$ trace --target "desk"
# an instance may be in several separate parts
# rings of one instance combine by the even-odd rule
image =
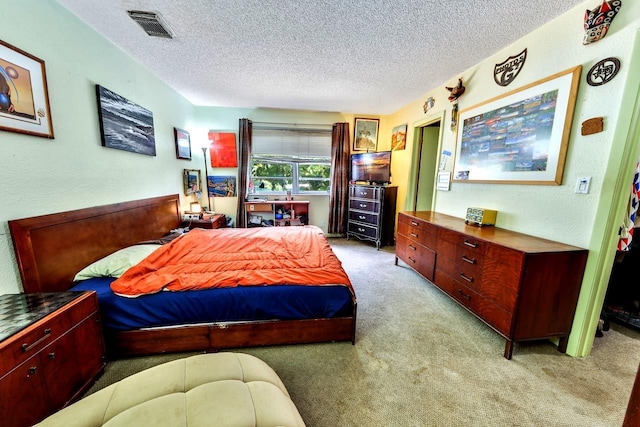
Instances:
[[[309,201],[267,200],[269,201],[250,201],[244,202],[246,214],[246,218],[245,227],[250,227],[261,226],[263,221],[272,221],[272,225],[308,225],[309,221]],[[293,211],[294,213],[293,218],[286,218],[276,219],[275,215],[280,210],[289,215]],[[251,222],[252,218],[254,219],[261,217],[259,222]]]

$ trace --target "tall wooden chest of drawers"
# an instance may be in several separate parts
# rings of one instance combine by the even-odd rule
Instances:
[[[56,293],[1,295],[0,300],[0,315],[2,327],[0,331],[0,417],[3,426],[12,427],[30,426],[70,403],[81,395],[92,383],[95,377],[102,372],[106,363],[106,356],[99,315],[97,298],[95,292],[62,292]]]
[[[375,242],[378,249],[383,245],[394,245],[394,239],[397,187],[393,186],[349,185],[349,203],[347,233],[347,239],[351,236],[361,239]]]
[[[587,258],[588,250],[491,226],[483,227],[465,224],[465,220],[433,212],[400,212],[398,219],[398,233],[396,245],[396,262],[402,260],[468,310],[490,326],[506,339],[504,355],[509,360],[512,355],[514,342],[559,337],[559,351],[564,352],[568,341]]]

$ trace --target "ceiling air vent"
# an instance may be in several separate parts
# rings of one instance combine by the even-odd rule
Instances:
[[[159,14],[152,12],[132,10],[127,12],[131,18],[141,26],[148,35],[154,37],[169,38],[169,39],[173,38],[167,24],[163,20]]]

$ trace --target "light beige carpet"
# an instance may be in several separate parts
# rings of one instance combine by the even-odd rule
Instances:
[[[351,240],[329,239],[352,281],[358,298],[358,316],[356,346],[349,343],[329,343],[261,348],[237,349],[261,358],[271,365],[283,380],[307,425],[311,427],[364,426],[606,426],[621,426],[640,357],[640,333],[613,325],[603,338],[596,338],[591,356],[584,358],[573,358],[558,352],[553,344],[547,341],[516,344],[512,361],[503,358],[504,340],[487,326],[475,318],[406,266],[394,266],[394,247],[377,250],[373,245]],[[140,370],[185,355],[181,354],[128,359],[111,362],[91,392]]]

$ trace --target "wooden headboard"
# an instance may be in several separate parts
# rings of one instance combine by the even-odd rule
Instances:
[[[70,288],[75,274],[87,265],[113,252],[141,241],[162,237],[170,230],[178,227],[181,221],[179,195],[171,195],[114,204],[8,221],[24,290],[28,293],[65,291]]]

